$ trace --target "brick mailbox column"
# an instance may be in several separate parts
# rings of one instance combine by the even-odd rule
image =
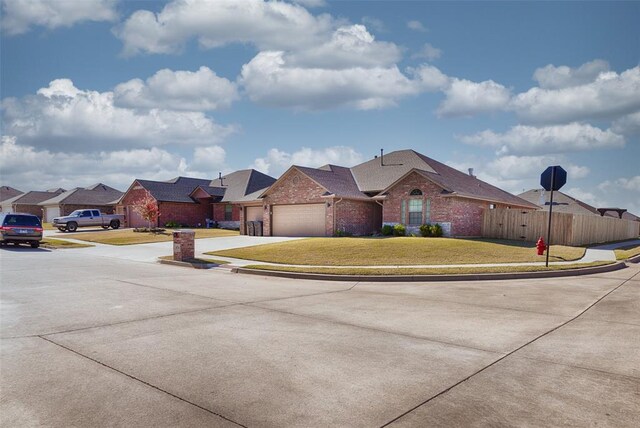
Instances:
[[[195,255],[195,231],[191,230],[179,230],[173,232],[173,259],[176,261],[181,261],[193,259]]]

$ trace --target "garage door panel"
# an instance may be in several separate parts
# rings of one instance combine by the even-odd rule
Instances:
[[[302,204],[300,205],[279,205],[273,206],[272,227],[274,236],[326,236],[325,226],[326,212],[324,204]]]
[[[46,222],[50,222],[56,217],[60,217],[60,208],[61,207],[58,206],[54,207],[46,207],[45,212],[45,220]]]
[[[247,207],[246,210],[246,221],[262,221],[263,219],[263,209],[262,205],[257,207]]]

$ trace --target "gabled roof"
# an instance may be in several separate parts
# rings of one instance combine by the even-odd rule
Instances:
[[[411,172],[415,171],[436,184],[453,196],[457,196],[489,201],[518,207],[537,208],[533,204],[481,180],[474,176],[462,172],[412,150],[402,150],[387,154],[381,159],[377,158],[351,168],[354,176],[361,190],[365,192],[381,193],[392,187]]]
[[[64,204],[104,206],[113,205],[112,202],[120,198],[124,193],[101,183],[98,183],[87,188],[76,188],[60,194],[52,198],[39,203],[38,205],[47,206]]]
[[[556,212],[587,215],[594,215],[601,216],[597,208],[560,191],[554,191],[553,211]],[[540,208],[544,208],[548,209],[550,202],[550,192],[546,192],[542,189],[532,189],[517,196],[536,205]],[[638,221],[638,217],[631,213],[625,212],[622,218],[629,220]],[[608,212],[604,214],[607,217],[619,218],[617,213],[613,212]]]
[[[333,165],[327,165],[320,168],[312,168],[296,166],[299,171],[306,175],[321,186],[326,189],[329,195],[333,195],[337,197],[361,199],[370,199],[367,195],[360,191],[349,168]]]
[[[218,199],[214,202],[237,202],[255,200],[255,192],[261,192],[275,182],[274,178],[252,169],[233,172],[215,180],[179,177],[163,182],[144,180],[135,180],[142,186],[157,200],[163,202],[175,202],[198,203],[193,194],[199,189],[211,197]]]
[[[10,199],[3,201],[3,204],[7,204],[36,205],[45,200],[49,199],[53,196],[62,193],[62,190],[58,189],[52,191],[32,191],[22,194]]]
[[[401,150],[386,154],[382,157],[377,157],[371,160],[355,166],[350,169],[360,190],[364,192],[377,193],[387,188],[413,169],[429,172],[435,172],[426,160],[413,150]]]
[[[4,201],[11,198],[18,196],[25,193],[21,191],[16,189],[9,186],[0,186],[0,202]]]
[[[224,195],[220,202],[242,202],[251,201],[256,199],[253,194],[259,191],[263,191],[272,185],[276,179],[253,169],[246,169],[233,172],[222,177],[222,179],[218,178],[211,181],[209,186],[224,189]]]
[[[191,192],[199,186],[209,187],[210,180],[206,179],[201,179],[186,177],[177,177],[167,181],[135,180],[150,193],[153,198],[160,202],[174,202],[195,203],[194,199],[190,197]]]

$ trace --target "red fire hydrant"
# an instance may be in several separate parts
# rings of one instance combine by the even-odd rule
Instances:
[[[536,244],[537,252],[538,255],[544,255],[544,252],[546,248],[546,245],[543,238],[541,237],[540,237]]]

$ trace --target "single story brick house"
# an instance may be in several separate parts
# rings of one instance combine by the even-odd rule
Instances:
[[[214,220],[220,227],[236,229],[240,227],[240,206],[234,202],[254,199],[275,181],[275,179],[252,169],[237,171],[213,180],[184,177],[178,177],[167,181],[135,180],[117,204],[116,212],[125,215],[125,222],[127,227],[148,227],[148,222],[140,217],[133,208],[136,203],[147,195],[153,197],[157,202],[160,214],[157,224],[152,226],[162,226],[171,221],[190,226],[204,226],[208,220]]]
[[[53,218],[68,215],[75,210],[82,209],[100,209],[102,213],[110,214],[114,214],[116,204],[124,193],[102,183],[98,183],[86,188],[75,188],[60,194],[50,199],[43,201],[37,204],[44,210],[44,221],[51,222]]]
[[[553,212],[557,212],[574,214],[593,215],[601,216],[599,209],[560,191],[554,191]],[[517,196],[528,201],[536,205],[541,209],[549,210],[550,200],[550,192],[546,192],[542,189],[531,189]],[[624,212],[621,218],[627,220],[636,221],[640,221],[640,217],[628,212]],[[615,218],[620,218],[617,212],[613,211],[606,211],[603,216]]]
[[[4,201],[15,197],[20,195],[24,193],[24,192],[9,186],[0,186],[0,203]],[[0,212],[1,210],[1,205],[0,207]]]
[[[43,207],[38,204],[41,202],[50,199],[66,191],[62,187],[45,191],[30,191],[0,202],[3,212],[17,212],[35,215],[42,219],[43,217]]]
[[[384,155],[350,168],[332,165],[315,168],[292,166],[268,189],[262,193],[256,201],[242,203],[241,221],[256,219],[263,221],[263,231],[265,235],[278,236],[333,236],[338,231],[359,235],[364,235],[379,231],[383,224],[404,224],[411,232],[417,232],[420,225],[427,223],[441,223],[446,236],[480,236],[484,210],[496,208],[538,209],[536,205],[480,180],[471,174],[466,174],[434,160],[412,150],[401,150]]]

